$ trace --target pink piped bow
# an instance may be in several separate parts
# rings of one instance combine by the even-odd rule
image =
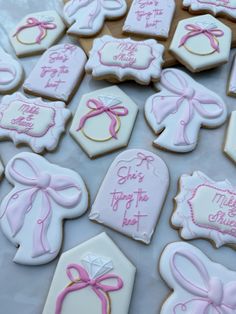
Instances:
[[[57,297],[55,314],[62,314],[62,308],[64,300],[67,295],[72,292],[78,291],[87,287],[91,287],[91,288],[96,294],[101,301],[102,309],[102,314],[108,314],[108,301],[104,293],[106,293],[119,290],[123,287],[123,283],[122,279],[118,276],[113,274],[108,274],[102,275],[94,279],[91,279],[88,273],[85,268],[78,264],[71,264],[67,266],[66,272],[68,277],[71,282]],[[110,280],[112,279],[117,281],[115,285],[108,285],[103,283],[103,281]],[[72,274],[77,273],[77,278]],[[73,269],[73,273],[72,272]]]
[[[38,36],[36,38],[36,43],[39,44],[40,44],[42,40],[45,35],[45,31],[54,29],[58,26],[54,23],[45,21],[40,21],[36,18],[35,17],[31,17],[27,19],[26,24],[19,27],[16,32],[13,36],[17,36],[22,30],[33,27],[38,27],[40,32]]]
[[[217,26],[213,26],[203,27],[197,24],[187,24],[185,27],[185,29],[189,31],[186,35],[183,36],[180,42],[179,47],[180,47],[186,44],[187,41],[191,38],[197,36],[201,34],[205,35],[209,40],[212,48],[216,51],[219,52],[219,43],[214,39],[217,37],[222,37],[224,34],[224,32],[216,27]]]
[[[224,284],[219,277],[211,277],[202,261],[195,255],[186,250],[178,250],[172,257],[170,261],[170,266],[172,274],[178,284],[186,291],[193,296],[189,300],[184,303],[180,303],[174,306],[173,313],[176,314],[182,313],[189,314],[236,314],[236,281],[232,281]],[[177,255],[181,256],[185,258],[193,265],[200,277],[203,283],[203,287],[197,284],[189,278],[185,278],[184,273],[177,267],[176,263],[176,259]]]
[[[23,227],[25,218],[28,212],[32,210],[39,210],[39,217],[34,227],[32,257],[36,257],[50,252],[50,245],[47,238],[47,230],[51,220],[53,207],[52,205],[52,201],[62,207],[71,208],[77,205],[81,197],[81,192],[80,188],[72,178],[68,176],[57,174],[58,175],[51,174],[45,171],[41,171],[33,162],[32,160],[24,158],[15,158],[13,162],[8,167],[8,173],[14,181],[26,187],[18,190],[13,194],[12,194],[7,203],[3,213],[0,217],[0,220],[5,214],[13,237],[15,237]],[[31,174],[33,172],[34,176],[27,176],[15,168],[15,163],[18,161],[24,162]],[[59,193],[71,188],[76,189],[75,193],[68,196],[62,195]],[[34,208],[34,203],[38,194],[42,197],[40,208]]]
[[[157,94],[153,99],[153,104],[152,106],[154,115],[158,124],[162,123],[164,119],[165,119],[170,115],[176,114],[181,107],[185,105],[183,113],[179,121],[176,121],[177,125],[177,133],[175,134],[174,145],[190,145],[192,144],[188,138],[187,132],[187,128],[190,124],[194,116],[195,111],[203,118],[207,119],[211,119],[218,118],[223,112],[224,108],[223,104],[219,100],[219,99],[211,95],[201,93],[201,91],[190,86],[188,82],[181,73],[180,71],[176,71],[167,69],[162,72],[161,81],[161,85],[164,86],[167,91],[171,92],[171,95],[167,95]],[[208,111],[205,107],[209,104],[210,105],[214,105],[219,109],[212,112]],[[173,84],[171,79],[168,79],[168,74],[170,74],[177,79],[178,84]]]
[[[117,139],[116,131],[117,121],[117,117],[120,116],[126,116],[128,113],[128,109],[120,104],[120,101],[109,97],[103,96],[105,97],[98,97],[98,99],[89,99],[86,104],[89,109],[91,109],[91,111],[89,112],[81,118],[77,131],[81,130],[84,126],[87,120],[91,118],[99,115],[104,113],[108,115],[111,120],[109,131],[112,137],[116,139]]]

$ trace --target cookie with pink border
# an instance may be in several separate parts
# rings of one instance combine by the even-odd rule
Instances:
[[[194,80],[184,72],[176,69],[170,68],[162,71],[160,83],[156,85],[159,92],[148,98],[145,105],[145,116],[153,131],[158,135],[157,139],[153,142],[154,146],[167,150],[180,153],[190,152],[196,148],[197,144],[199,131],[201,127],[214,128],[221,126],[226,121],[227,115],[227,107],[223,100],[216,94]]]
[[[226,16],[234,20],[236,19],[236,0],[183,0],[183,7],[190,10],[190,12],[195,13],[207,12],[211,13],[216,16]]]
[[[82,1],[78,0],[69,0],[65,5],[63,9],[63,14],[64,18],[69,26],[68,33],[69,34],[77,35],[83,37],[92,36],[100,32],[104,24],[105,20],[112,20],[120,18],[125,14],[127,9],[127,5],[125,0],[86,0]]]
[[[3,232],[10,242],[17,247],[17,252],[13,260],[14,262],[29,265],[38,265],[47,263],[54,259],[58,254],[61,246],[63,233],[62,228],[63,220],[68,219],[76,218],[82,215],[86,210],[88,206],[88,193],[82,178],[74,171],[50,163],[44,158],[38,154],[24,152],[16,155],[8,162],[5,172],[6,179],[14,186],[1,202],[0,213],[0,225]]]
[[[230,96],[232,96],[236,97],[236,56],[234,56],[234,61],[233,59],[232,67],[229,78],[227,94]]]
[[[124,24],[123,29],[124,33],[134,34],[138,34],[150,37],[155,37],[168,38],[169,32],[173,18],[175,10],[176,5],[174,0],[157,0],[149,1],[137,0],[133,0],[132,4]]]
[[[85,68],[87,73],[92,75],[94,79],[105,79],[109,81],[118,81],[133,80],[140,84],[147,85],[152,81],[158,81],[161,73],[161,68],[163,61],[164,46],[160,45],[153,39],[142,41],[135,41],[129,38],[122,38],[120,39],[105,35],[105,36],[98,38],[94,40],[92,49],[89,53],[89,59]]]
[[[199,249],[185,242],[175,242],[166,246],[161,256],[159,266],[160,272],[162,277],[172,291],[164,302],[160,311],[160,314],[220,314],[236,314],[236,272],[229,269],[220,264],[213,262]]]
[[[179,194],[175,197],[176,207],[172,216],[171,221],[174,227],[181,229],[180,233],[182,238],[186,239],[205,238],[213,241],[218,249],[223,245],[236,245],[236,188],[227,180],[217,182],[212,180],[203,173],[198,170],[191,175],[182,175],[179,182]]]
[[[22,143],[26,143],[31,147],[34,152],[39,153],[43,152],[45,149],[50,151],[55,149],[59,141],[61,135],[65,130],[65,125],[71,115],[70,111],[65,108],[65,103],[61,102],[45,102],[40,98],[28,98],[19,92],[3,98],[0,103],[0,139],[11,138],[15,145]]]
[[[136,240],[149,244],[155,229],[166,195],[169,185],[169,172],[167,166],[161,158],[151,152],[141,149],[131,149],[125,151],[118,155],[111,165],[102,183],[92,207],[89,217],[92,220],[110,227]]]
[[[29,75],[24,84],[24,90],[28,93],[39,96],[42,96],[49,99],[60,100],[68,102],[72,96],[81,79],[84,74],[84,66],[87,58],[83,50],[78,46],[70,44],[61,44],[49,48],[41,57],[38,62]]]

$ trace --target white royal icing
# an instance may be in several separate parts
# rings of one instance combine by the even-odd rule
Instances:
[[[45,149],[50,151],[55,149],[61,135],[65,130],[65,125],[71,114],[69,110],[65,108],[65,104],[62,102],[45,102],[38,98],[27,98],[18,92],[9,96],[4,96],[0,103],[0,139],[10,138],[16,145],[23,142],[28,144],[35,153],[40,153]]]
[[[236,161],[236,143],[235,139],[236,129],[236,111],[232,111],[231,115],[227,132],[226,137],[224,148],[224,151],[228,157],[230,157],[235,163]]]

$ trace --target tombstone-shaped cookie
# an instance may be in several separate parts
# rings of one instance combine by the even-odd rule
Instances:
[[[16,90],[23,78],[23,69],[20,63],[9,54],[7,53],[0,47],[0,94],[4,94]]]
[[[84,67],[86,60],[86,56],[82,49],[77,46],[70,44],[60,44],[50,48],[43,54],[25,82],[23,87],[25,91],[31,94],[51,99],[61,100],[67,102],[75,91],[84,73]]]
[[[123,91],[116,86],[109,87],[91,92],[82,96],[75,115],[70,129],[70,133],[81,146],[89,156],[91,159],[119,148],[127,146],[135,121],[138,111],[138,107]]]
[[[31,13],[26,16],[17,24],[13,30],[10,35],[10,39],[15,51],[18,56],[25,56],[39,53],[47,49],[57,41],[61,37],[65,30],[65,26],[61,18],[56,11],[42,11],[44,12]]]
[[[224,151],[227,156],[233,161],[236,162],[236,136],[235,138],[236,130],[236,111],[232,111],[231,115],[227,132],[224,147]]]
[[[44,264],[54,259],[59,252],[61,246],[63,233],[62,230],[62,224],[64,219],[69,219],[78,217],[86,211],[88,204],[88,194],[84,183],[80,176],[74,171],[51,164],[46,159],[39,155],[32,153],[20,153],[11,159],[6,166],[5,175],[7,179],[14,187],[5,197],[2,201],[0,209],[0,224],[3,232],[6,236],[18,249],[13,261],[22,264],[35,265]]]
[[[123,254],[109,237],[104,232],[95,237],[62,254],[57,266],[45,306],[42,314],[70,314],[72,313],[89,314],[128,314],[129,307],[134,281],[136,268],[130,262]]]
[[[182,175],[179,182],[179,193],[175,198],[176,206],[173,214],[171,220],[172,225],[180,230],[180,234],[183,239],[187,240],[199,238],[204,238],[213,241],[218,249],[223,245],[229,245],[235,248],[236,246],[236,222],[235,218],[236,190],[228,180],[220,181],[215,181],[208,177],[203,173],[199,171],[195,171],[192,175]]]
[[[154,132],[158,135],[157,139],[153,142],[154,146],[167,150],[182,153],[188,152],[194,150],[197,145],[199,131],[201,127],[214,128],[221,126],[225,121],[227,117],[227,107],[223,100],[216,94],[194,80],[184,72],[179,70],[170,68],[162,71],[161,82],[155,86],[161,91],[147,99],[145,106],[145,115],[148,122]]]
[[[232,32],[230,28],[219,20],[215,18],[210,14],[206,14],[186,19],[179,21],[172,41],[169,49],[176,59],[192,72],[198,72],[216,67],[228,62],[230,53],[232,36]]]
[[[166,246],[160,259],[159,267],[161,276],[173,292],[165,299],[159,314],[232,314],[236,313],[236,272],[229,269],[220,264],[213,262],[199,249],[185,242],[175,242]]]
[[[82,0],[84,1],[76,0],[69,0],[65,5],[63,10],[63,14],[66,21],[70,26],[68,30],[68,34],[73,34],[84,37],[96,35],[102,29],[105,19],[113,20],[122,17],[125,13],[127,9],[127,5],[125,0],[114,0],[110,1],[104,0]]]
[[[168,37],[170,28],[174,14],[175,10],[175,1],[173,0],[146,1],[134,0],[132,4],[124,24],[123,29],[124,33],[134,34],[138,34],[150,37],[157,37],[166,38]]]
[[[91,210],[89,217],[90,219],[108,226],[136,240],[149,244],[162,208],[169,185],[169,173],[166,165],[160,157],[148,151],[140,149],[131,149],[121,153],[117,157],[113,162],[110,167],[99,190]]]
[[[43,152],[45,150],[51,151],[55,149],[59,141],[61,135],[65,130],[65,126],[71,114],[69,110],[65,108],[65,102],[45,102],[40,98],[28,98],[19,92],[10,95],[4,96],[1,101],[0,106],[0,139],[4,140],[7,138],[11,138],[15,145],[22,143],[26,143],[31,147],[34,152],[39,153]]]

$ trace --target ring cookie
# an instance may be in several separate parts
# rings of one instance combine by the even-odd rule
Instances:
[[[38,154],[24,152],[18,154],[11,159],[6,166],[5,175],[7,179],[14,187],[5,197],[1,202],[0,211],[0,225],[3,232],[10,242],[17,247],[17,252],[13,260],[16,263],[28,265],[38,265],[47,263],[54,259],[59,253],[62,241],[62,224],[64,219],[71,219],[81,216],[86,210],[88,206],[88,194],[84,183],[80,176],[74,171],[51,164],[44,158]]]
[[[184,72],[179,70],[170,68],[162,71],[160,83],[155,86],[161,91],[148,98],[145,105],[145,116],[153,131],[158,135],[157,139],[153,142],[154,146],[170,151],[181,153],[189,152],[196,149],[199,131],[201,127],[214,128],[221,126],[226,121],[227,115],[227,107],[223,100],[216,94],[194,80]]]

